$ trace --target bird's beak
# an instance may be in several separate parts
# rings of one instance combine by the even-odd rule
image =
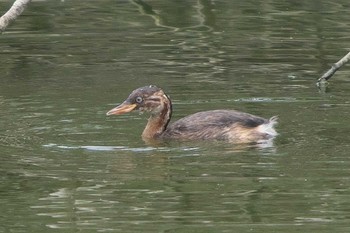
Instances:
[[[136,104],[132,104],[126,103],[125,102],[120,105],[112,109],[106,113],[107,116],[112,115],[118,115],[130,112],[135,109],[137,105]]]

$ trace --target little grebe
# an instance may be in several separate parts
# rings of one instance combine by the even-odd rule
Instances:
[[[216,110],[199,112],[183,118],[169,125],[172,112],[172,106],[170,98],[160,88],[151,85],[139,88],[133,91],[123,103],[107,112],[107,115],[117,115],[127,113],[136,110],[143,112],[150,112],[151,115],[145,128],[142,134],[142,138],[146,141],[161,139],[198,140],[215,140],[226,141],[234,143],[256,143],[263,142],[272,138],[278,135],[273,126],[277,123],[277,117],[273,117],[268,120],[263,118],[246,113],[230,110]]]

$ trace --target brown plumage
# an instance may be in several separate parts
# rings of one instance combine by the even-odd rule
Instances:
[[[172,112],[172,106],[170,98],[159,88],[155,86],[147,86],[135,89],[123,103],[109,111],[106,115],[117,115],[122,114],[136,110],[143,112],[150,112],[151,115],[145,128],[142,134],[142,138],[146,141],[157,139],[195,140],[211,140],[226,141],[234,143],[257,143],[272,139],[277,135],[274,126],[277,122],[277,117],[273,117],[268,120],[263,118],[246,113],[230,110],[216,110],[199,112],[188,116],[169,124]]]

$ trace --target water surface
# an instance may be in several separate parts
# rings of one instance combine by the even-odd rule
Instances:
[[[350,232],[349,149],[350,145],[348,117],[349,111],[350,86],[347,66],[337,72],[326,91],[319,91],[314,83],[329,66],[349,51],[349,1],[266,2],[262,1],[102,1],[81,2],[69,1],[34,1],[19,19],[0,36],[1,55],[0,102],[1,198],[0,231],[9,232],[127,232]],[[261,148],[248,145],[229,145],[222,143],[174,143],[147,146],[140,137],[148,115],[131,114],[106,118],[105,113],[126,98],[134,88],[151,84],[161,86],[173,100],[175,119],[202,110],[219,109],[235,109],[267,117],[278,115],[280,120],[278,127],[279,136],[271,147]],[[0,2],[0,9],[8,9],[10,2]]]

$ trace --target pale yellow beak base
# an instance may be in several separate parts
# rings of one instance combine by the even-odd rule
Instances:
[[[107,116],[112,115],[118,115],[130,112],[135,109],[137,105],[135,104],[130,104],[122,103],[122,104],[112,109],[106,113]]]

